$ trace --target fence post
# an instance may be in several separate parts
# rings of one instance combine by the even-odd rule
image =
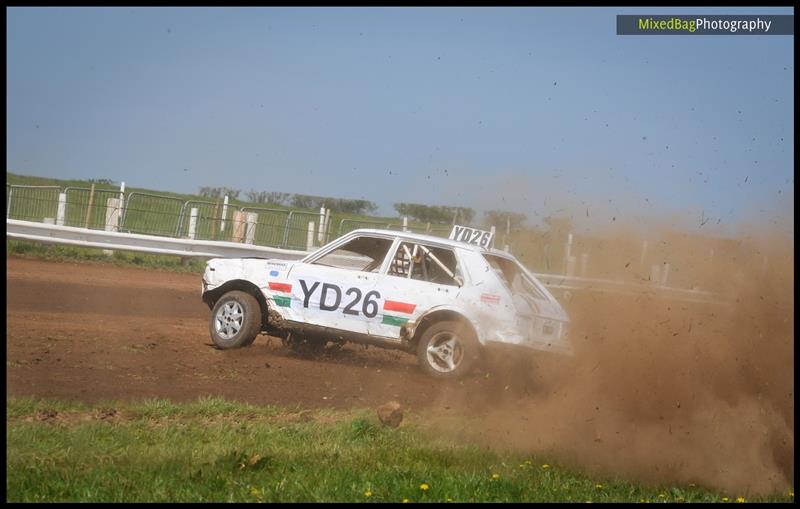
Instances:
[[[571,256],[571,249],[573,238],[573,234],[569,232],[567,239],[566,251],[565,258],[566,262],[565,263],[565,271],[569,276],[569,270],[567,270],[570,262]]]
[[[190,217],[188,231],[188,239],[195,240],[196,227],[198,212],[198,208],[191,208],[190,213]]]
[[[311,251],[313,247],[313,241],[315,229],[315,224],[312,220],[308,225],[307,246],[307,251]]]
[[[104,231],[113,231],[115,232],[119,230],[120,204],[120,200],[117,198],[107,198]],[[108,256],[113,255],[114,251],[112,250],[103,250],[103,253]]]
[[[254,244],[255,233],[257,224],[258,213],[247,213],[246,219],[246,223],[245,244]]]
[[[670,266],[669,262],[664,264],[664,269],[662,274],[661,283],[662,286],[666,286],[669,273]]]
[[[408,231],[407,225],[408,226],[407,216],[403,216],[403,222],[402,227],[404,232]]]
[[[8,201],[7,206],[7,219],[10,217],[11,201],[12,196],[14,187],[12,185],[9,189]]]
[[[232,235],[232,242],[241,242],[244,236],[244,219],[245,213],[240,210],[234,212],[233,218]]]
[[[321,205],[319,215],[320,215],[319,226],[317,237],[317,238],[320,243],[322,242],[322,238],[324,225],[325,213],[325,207]]]
[[[660,280],[660,266],[657,264],[652,264],[651,267],[651,274],[650,278],[652,284],[657,284]]]
[[[589,255],[588,253],[582,253],[581,256],[581,267],[580,271],[582,277],[585,277],[588,263]]]
[[[85,218],[84,228],[88,228],[89,226],[90,217],[91,213],[91,209],[93,204],[95,185],[93,182],[91,186],[89,198],[88,200],[87,211]]]
[[[65,222],[66,197],[66,193],[59,193],[58,198],[58,206],[57,211],[56,224],[60,226],[64,226]]]
[[[331,217],[331,210],[328,208],[326,211],[325,225],[324,228],[323,243],[327,243],[329,239],[329,228]]]
[[[495,244],[495,240],[496,228],[493,224],[490,229],[490,233],[492,237],[492,242],[490,247],[493,248]]]
[[[288,239],[290,223],[293,211],[290,210],[288,214],[287,213],[287,218],[285,224],[283,239],[281,245],[281,247],[286,248],[288,244]]]
[[[221,220],[220,229],[220,234],[221,238],[224,233],[227,210],[229,201],[229,198],[226,194],[224,197],[223,204]]]
[[[566,271],[566,275],[569,276],[574,276],[575,272],[576,258],[575,256],[570,256],[567,258]]]

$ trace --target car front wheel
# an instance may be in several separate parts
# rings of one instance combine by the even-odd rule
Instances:
[[[454,321],[441,321],[430,326],[422,335],[417,346],[417,358],[422,369],[428,374],[438,378],[447,379],[455,379],[464,376],[471,370],[478,358],[478,344],[471,329],[464,322]]]
[[[254,296],[248,293],[239,290],[226,293],[217,301],[212,311],[209,327],[211,336],[214,343],[219,349],[229,349],[250,346],[260,331],[261,321],[261,310],[258,302]]]

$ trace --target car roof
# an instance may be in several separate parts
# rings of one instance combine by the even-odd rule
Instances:
[[[510,253],[494,248],[485,248],[472,244],[436,236],[405,231],[381,229],[355,229],[345,235],[366,234],[377,234],[382,236],[399,237],[405,239],[433,243],[447,246],[475,251],[482,253],[491,254],[512,258],[514,257]]]

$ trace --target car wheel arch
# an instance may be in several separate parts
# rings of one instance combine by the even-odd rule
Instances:
[[[415,349],[419,340],[430,326],[438,322],[445,321],[457,321],[462,322],[468,326],[475,339],[482,345],[483,344],[478,333],[478,329],[472,321],[459,311],[447,307],[442,309],[435,309],[428,312],[418,319],[416,326],[413,331],[413,335],[409,341],[409,346]]]
[[[268,304],[265,296],[256,284],[250,281],[242,279],[234,279],[226,282],[222,285],[212,290],[205,292],[202,296],[203,301],[209,306],[209,309],[213,309],[217,300],[227,293],[233,291],[244,291],[254,296],[259,304],[262,316],[262,328],[266,323],[268,312]]]

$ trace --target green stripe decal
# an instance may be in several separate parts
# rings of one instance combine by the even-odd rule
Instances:
[[[383,315],[382,325],[383,324],[398,326],[401,326],[406,324],[409,320],[406,318],[398,317],[387,315]]]
[[[286,307],[290,307],[291,303],[291,297],[285,296],[274,295],[273,298],[274,301],[277,306]]]

